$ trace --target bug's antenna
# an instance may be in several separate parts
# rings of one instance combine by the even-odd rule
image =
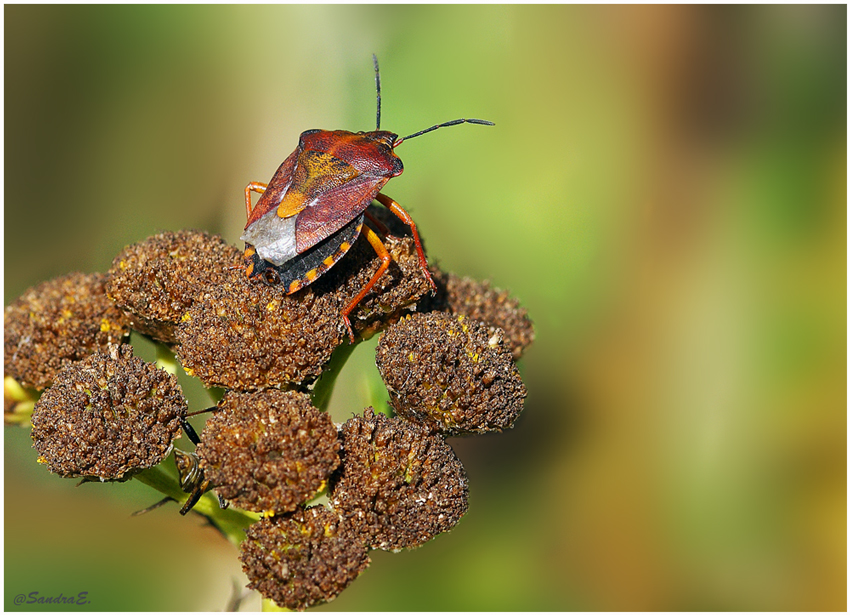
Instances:
[[[380,130],[381,118],[381,84],[380,80],[379,67],[377,58],[375,54],[372,55],[375,73],[375,78],[377,94],[377,106],[376,127],[376,131]]]
[[[495,123],[490,121],[478,119],[458,119],[439,124],[404,137],[398,139],[393,143],[393,147],[400,145],[405,140],[419,136],[443,127],[452,126],[465,123],[493,126]]]

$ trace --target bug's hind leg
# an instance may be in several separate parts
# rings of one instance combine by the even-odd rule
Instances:
[[[246,186],[245,191],[246,219],[249,219],[252,211],[251,192],[256,192],[262,195],[267,189],[269,185],[259,182],[251,182]]]
[[[385,194],[380,193],[374,198],[410,227],[414,240],[421,268],[431,288],[433,294],[437,290],[436,285],[431,277],[427,262],[415,222],[407,212],[396,202]]]
[[[377,271],[359,293],[348,305],[342,312],[342,317],[348,332],[351,344],[353,344],[355,339],[349,318],[350,314],[358,304],[372,288],[386,271],[392,258],[376,232],[368,226],[364,224],[363,229],[363,233],[381,260],[381,263]]]

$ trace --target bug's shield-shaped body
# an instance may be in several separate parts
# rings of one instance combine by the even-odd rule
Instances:
[[[346,252],[360,231],[362,214],[388,180],[401,174],[403,170],[402,162],[392,150],[398,135],[385,131],[358,133],[343,131],[308,130],[301,134],[298,147],[281,165],[250,214],[242,238],[248,245],[245,255],[250,261],[248,275],[254,277],[272,269],[291,294],[326,271]],[[297,261],[321,243],[321,262],[315,267],[304,269]]]

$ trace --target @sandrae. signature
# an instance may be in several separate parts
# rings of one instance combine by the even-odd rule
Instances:
[[[28,594],[17,594],[14,599],[14,604],[18,606],[28,604],[54,604],[77,605],[85,605],[90,604],[87,591],[79,592],[78,594],[67,596],[61,593],[55,596],[42,596],[37,590]]]

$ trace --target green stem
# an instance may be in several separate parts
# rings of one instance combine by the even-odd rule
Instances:
[[[354,351],[356,344],[351,344],[344,342],[335,349],[329,361],[327,366],[317,381],[312,392],[312,401],[314,406],[323,412],[327,411],[329,406],[335,384],[338,376],[348,359]]]
[[[170,374],[176,375],[179,364],[174,353],[169,347],[161,343],[157,342],[155,343],[156,355],[156,365]]]
[[[232,543],[238,546],[244,537],[244,530],[259,519],[261,515],[231,508],[221,510],[217,498],[209,492],[203,495],[192,510],[204,516]],[[146,469],[135,475],[134,478],[182,504],[190,496],[183,492],[179,485],[178,479],[170,473],[161,464],[152,468]]]

